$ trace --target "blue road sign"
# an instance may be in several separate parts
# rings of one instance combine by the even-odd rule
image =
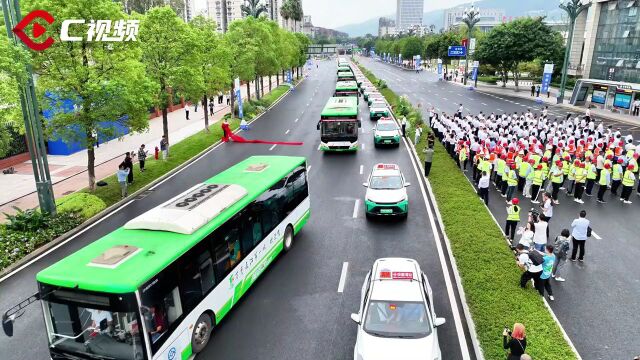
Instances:
[[[463,46],[449,46],[448,49],[448,56],[451,57],[464,57],[466,54],[466,48]]]

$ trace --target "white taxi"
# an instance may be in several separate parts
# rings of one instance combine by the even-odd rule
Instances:
[[[367,188],[365,199],[365,211],[367,218],[374,216],[400,216],[405,219],[408,214],[408,209],[409,203],[406,188],[411,184],[406,182],[403,175],[400,170],[399,166],[395,164],[384,164],[380,163],[375,165],[369,176],[368,181],[362,184]]]
[[[399,146],[400,144],[401,134],[400,129],[396,123],[396,122],[390,119],[382,118],[377,123],[373,130],[374,142],[374,146],[377,147],[380,145],[388,145]]]
[[[371,270],[367,275],[362,288],[359,312],[351,314],[351,319],[358,324],[356,343],[354,349],[354,360],[386,360],[390,359],[417,360],[441,360],[441,355],[436,328],[445,323],[445,319],[436,317],[434,309],[432,290],[426,277],[416,260],[405,258],[382,258],[375,261]]]

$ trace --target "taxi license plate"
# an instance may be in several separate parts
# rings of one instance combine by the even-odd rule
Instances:
[[[393,212],[393,210],[391,209],[382,209],[381,208],[380,213],[385,214],[389,214]]]
[[[389,140],[384,140],[384,143],[387,144],[391,143],[391,141]]]

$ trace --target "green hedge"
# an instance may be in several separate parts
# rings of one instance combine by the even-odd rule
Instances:
[[[54,216],[49,216],[33,209],[26,211],[20,211],[15,215],[7,216],[9,223],[0,226],[0,270],[4,269],[16,261],[22,258],[37,248],[45,244],[59,236],[76,227],[83,222],[82,217],[73,212],[61,213]]]
[[[435,154],[429,178],[453,253],[482,350],[486,359],[505,359],[506,353],[502,347],[502,330],[505,325],[511,326],[516,322],[522,322],[526,327],[528,343],[527,352],[535,359],[555,360],[577,359],[538,293],[530,287],[526,290],[520,289],[519,282],[521,271],[516,265],[514,255],[506,245],[503,234],[473,188],[440,143],[436,142]],[[394,94],[385,95],[390,104],[395,108],[403,106],[403,100]],[[422,159],[426,140],[426,133],[416,147]],[[366,76],[371,80],[375,78],[372,73],[361,67]],[[415,127],[414,122],[409,131],[412,140]]]
[[[61,213],[68,212],[74,212],[79,214],[85,220],[92,217],[107,207],[104,201],[95,195],[83,192],[78,192],[63,197],[56,200],[57,211]]]
[[[478,81],[493,85],[496,85],[498,80],[500,80],[500,77],[496,76],[479,76],[478,79]]]

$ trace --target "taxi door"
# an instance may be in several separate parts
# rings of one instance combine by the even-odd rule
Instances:
[[[433,302],[433,299],[432,290],[426,275],[422,272],[422,283],[426,293],[427,301],[432,318],[435,319],[436,317],[435,310]]]

